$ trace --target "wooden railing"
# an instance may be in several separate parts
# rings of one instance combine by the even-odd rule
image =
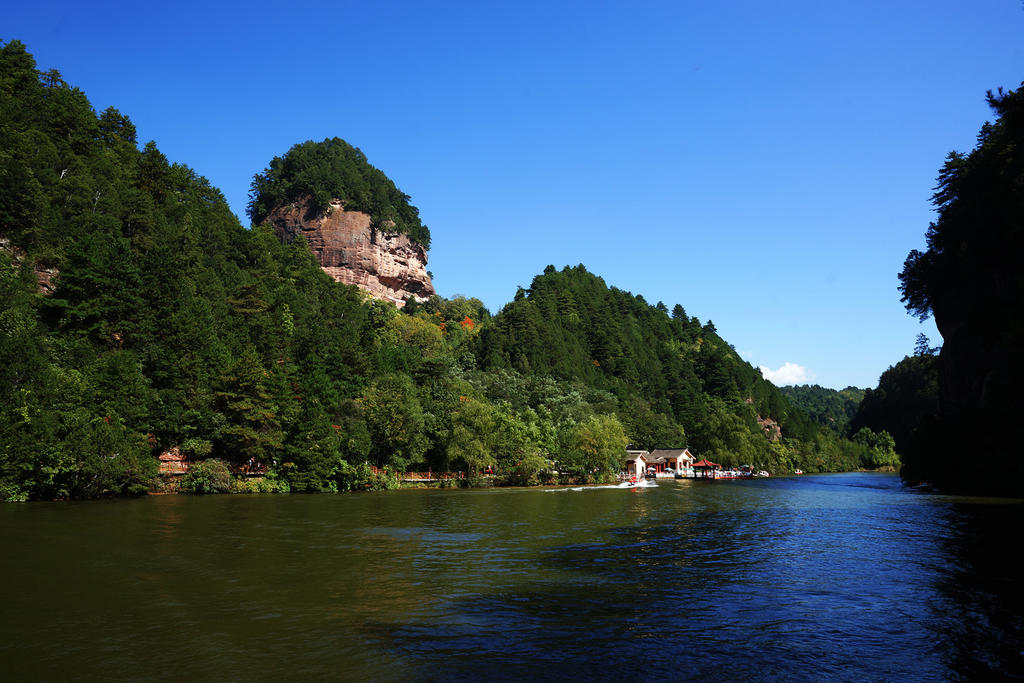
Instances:
[[[401,482],[431,482],[449,480],[463,480],[467,478],[468,473],[462,471],[452,472],[443,472],[428,470],[429,471],[411,472],[399,472],[395,474]],[[376,475],[384,475],[386,470],[371,465],[371,471]],[[480,472],[480,476],[493,476],[494,472]]]
[[[465,478],[465,472],[435,472],[429,470],[425,472],[410,472],[400,473],[399,477],[404,481],[411,482],[422,481],[424,482],[446,480],[460,480]]]
[[[245,464],[232,465],[230,469],[237,476],[251,476],[253,477],[266,475],[269,469],[266,465],[255,463],[253,465]]]

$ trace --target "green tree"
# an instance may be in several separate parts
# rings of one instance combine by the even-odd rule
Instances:
[[[424,429],[424,416],[415,385],[406,374],[390,374],[377,379],[364,391],[359,403],[371,436],[371,460],[379,466],[389,466],[401,471],[411,463],[420,461],[429,446]]]
[[[543,454],[543,449],[538,443],[545,440],[544,429],[539,423],[539,418],[533,410],[527,410],[526,419],[515,413],[507,404],[494,409],[494,430],[493,449],[500,473],[504,475],[509,483],[520,485],[536,484],[539,473],[549,467],[549,461]],[[554,449],[554,432],[552,428],[548,439]]]
[[[896,467],[900,466],[900,460],[895,450],[895,442],[892,436],[886,431],[876,433],[867,427],[862,427],[852,438],[853,442],[867,448],[867,454],[862,463],[866,467],[878,468],[883,466]]]
[[[218,459],[209,459],[192,464],[187,473],[183,476],[178,489],[187,493],[201,494],[226,493],[232,489],[233,480],[228,464]]]
[[[495,432],[495,422],[490,406],[484,402],[464,395],[451,416],[451,431],[447,449],[448,461],[457,468],[464,469],[473,475],[498,465],[494,450]]]
[[[939,381],[937,357],[929,355],[914,355],[907,357],[881,374],[877,388],[865,390],[864,397],[849,424],[851,434],[866,427],[875,432],[885,432],[892,435],[895,441],[895,451],[906,454],[910,448],[914,432],[923,419],[936,413],[938,409]]]
[[[612,415],[594,415],[578,424],[569,426],[563,438],[564,445],[559,465],[587,480],[598,478],[607,478],[616,473],[623,467],[627,442],[624,430],[618,419]]]
[[[1024,89],[988,94],[988,102],[998,119],[981,127],[976,148],[967,155],[952,151],[940,171],[933,201],[939,216],[926,231],[927,250],[911,250],[899,275],[902,298],[909,312],[923,320],[933,314],[944,343],[939,357],[940,397],[938,415],[928,419],[927,430],[919,429],[920,440],[906,452],[904,475],[909,479],[924,479],[951,490],[1020,494],[1024,491],[1024,462],[1018,446],[1022,436],[1016,407],[1019,388],[1024,381],[1024,363],[1020,351],[1024,342],[1024,165]],[[985,468],[1000,472],[999,478],[961,477],[964,443],[975,457],[985,459]]]
[[[270,465],[282,446],[282,431],[267,383],[270,374],[263,366],[254,348],[250,344],[220,380],[220,390],[216,392],[216,406],[224,421],[217,439],[218,452],[231,462],[242,463],[251,458],[261,464]]]

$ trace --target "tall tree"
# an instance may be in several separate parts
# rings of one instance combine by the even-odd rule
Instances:
[[[1024,154],[1024,87],[1014,91],[988,92],[988,102],[998,119],[981,127],[976,148],[968,154],[951,153],[940,171],[933,201],[939,216],[926,232],[927,250],[910,252],[899,277],[902,299],[909,312],[923,319],[933,314],[944,343],[939,356],[939,413],[908,460],[908,473],[951,489],[1024,493],[1024,461],[1019,447],[1024,436],[1015,401],[1024,380],[1024,359],[1019,351],[1024,347]],[[962,477],[959,473],[969,469],[957,464],[963,457],[985,458],[985,466],[1001,474],[994,478]]]
[[[220,452],[228,459],[241,463],[250,458],[261,464],[269,465],[282,446],[282,430],[268,385],[269,373],[263,366],[254,348],[249,345],[220,381],[221,388],[216,393],[216,405],[224,420],[219,437]]]

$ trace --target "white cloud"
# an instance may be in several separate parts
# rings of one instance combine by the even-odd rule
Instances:
[[[790,362],[787,362],[775,371],[763,366],[759,368],[764,378],[779,386],[797,384],[804,384],[809,382],[812,376],[805,367]]]

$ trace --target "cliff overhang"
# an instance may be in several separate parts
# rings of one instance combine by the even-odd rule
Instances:
[[[390,301],[401,307],[410,296],[421,303],[436,293],[426,269],[427,253],[425,248],[405,235],[375,226],[370,215],[359,211],[347,211],[340,200],[332,200],[324,212],[311,211],[312,201],[309,196],[272,210],[267,219],[280,239],[291,241],[302,235],[325,272],[338,282],[359,287],[375,298]]]

